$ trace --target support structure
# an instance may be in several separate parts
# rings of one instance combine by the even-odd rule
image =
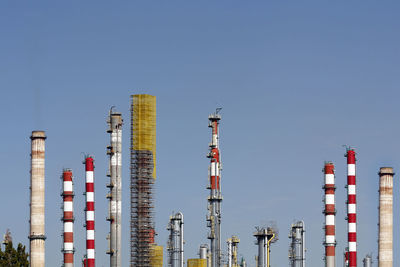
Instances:
[[[335,201],[335,192],[336,188],[335,183],[335,175],[334,164],[330,162],[326,162],[324,168],[324,187],[323,187],[325,195],[324,202],[325,206],[323,212],[325,216],[325,238],[324,242],[325,250],[325,267],[336,267],[336,249],[335,218],[336,214]]]
[[[356,223],[357,225],[356,206],[356,162],[355,151],[351,148],[347,148],[347,152],[345,156],[347,159],[347,191],[348,195],[347,200],[347,209],[348,231],[348,243],[349,263],[349,267],[357,267],[357,228]]]
[[[393,267],[393,177],[394,175],[393,168],[389,167],[381,167],[379,174],[380,178],[379,195],[379,236],[378,245],[379,249],[378,260],[378,267]]]
[[[221,169],[219,145],[219,122],[222,117],[218,113],[220,109],[219,109],[213,114],[209,115],[209,127],[212,128],[212,137],[211,142],[209,145],[209,152],[207,156],[210,160],[209,175],[209,183],[208,189],[210,189],[210,195],[208,198],[208,206],[209,214],[207,217],[207,225],[210,229],[208,239],[210,239],[211,267],[221,267],[221,207],[222,197],[220,181],[221,183]]]
[[[73,182],[73,177],[71,169],[64,169],[62,176],[63,186],[63,190],[61,195],[63,199],[63,215],[62,219],[63,223],[63,250],[62,248],[63,256],[63,267],[74,267],[74,230],[73,232],[74,226],[73,199],[74,197]]]
[[[240,243],[240,239],[236,236],[233,236],[227,240],[228,254],[228,267],[239,267],[238,258],[237,259],[238,251],[238,244]]]
[[[184,267],[184,226],[183,215],[180,211],[174,215],[170,216],[169,223],[167,229],[170,232],[168,242],[167,248],[168,252],[168,266],[173,267]]]
[[[156,176],[156,97],[149,95],[132,95],[131,114],[131,163],[130,167],[131,171],[131,214],[130,231],[131,235],[130,240],[130,267],[149,267],[151,263],[152,248],[154,228],[153,213],[153,186]]]
[[[255,244],[258,245],[257,267],[270,267],[270,244],[273,243],[277,241],[277,237],[276,230],[271,227],[266,228],[262,228],[256,227],[256,231],[253,235],[255,236],[257,240]]]
[[[33,131],[31,137],[31,167],[30,190],[30,234],[29,232],[30,248],[29,254],[30,256],[30,267],[41,267],[45,266],[45,238],[46,240],[45,231],[45,142],[46,136],[44,131]]]
[[[291,229],[289,234],[289,238],[291,238],[291,243],[289,251],[289,255],[290,267],[304,267],[306,266],[305,261],[306,257],[305,256],[306,251],[305,242],[305,226],[304,221],[298,221],[298,222],[291,225]]]
[[[109,114],[109,118],[107,122],[109,127],[107,131],[110,135],[110,144],[107,148],[107,153],[109,156],[109,171],[107,175],[110,177],[110,183],[106,185],[110,191],[107,195],[109,202],[108,214],[107,219],[110,223],[110,232],[108,237],[109,241],[109,248],[106,253],[110,255],[110,267],[121,267],[122,264],[121,259],[121,220],[122,222],[121,215],[122,184],[121,180],[122,170],[122,126],[123,122],[121,113],[115,112],[111,109]]]
[[[86,193],[85,191],[86,199],[86,209],[85,207],[86,215],[86,267],[95,267],[95,208],[94,185],[94,160],[92,156],[87,156],[84,161],[86,173]]]

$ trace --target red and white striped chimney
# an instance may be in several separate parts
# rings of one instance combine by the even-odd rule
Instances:
[[[336,212],[335,205],[335,185],[334,164],[330,162],[326,162],[324,167],[325,181],[324,189],[325,193],[325,207],[324,211],[325,217],[325,239],[324,243],[325,247],[325,267],[336,267],[335,249],[336,245],[335,228],[335,216]]]
[[[349,262],[349,267],[357,267],[357,245],[356,222],[356,168],[355,161],[356,163],[355,152],[353,148],[347,148],[347,152],[345,156],[347,159],[347,187],[348,195],[347,204],[348,236],[348,240]]]
[[[62,251],[64,255],[64,265],[62,266],[69,267],[74,267],[74,253],[73,230],[74,221],[73,208],[73,200],[74,196],[72,171],[69,169],[64,169],[62,177],[63,183],[63,191],[62,195],[63,199],[63,228],[64,226],[63,233],[63,249]]]
[[[94,162],[93,157],[89,156],[85,158],[86,180],[86,260],[87,258],[86,265],[88,267],[95,267],[95,213],[94,190]]]

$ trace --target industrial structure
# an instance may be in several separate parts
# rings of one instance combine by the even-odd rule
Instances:
[[[209,214],[207,217],[207,225],[210,229],[208,236],[210,240],[211,266],[208,267],[222,267],[221,264],[221,204],[222,200],[221,185],[221,169],[219,145],[219,122],[221,118],[219,113],[220,109],[218,108],[215,113],[209,115],[209,127],[212,128],[212,137],[211,142],[209,145],[209,152],[207,156],[210,160],[209,173],[209,184],[207,188],[210,189],[210,195],[208,198],[208,208]]]
[[[379,267],[393,267],[393,177],[394,175],[393,168],[389,167],[381,167],[379,174],[380,178],[379,191],[379,226],[378,263]]]
[[[45,266],[45,238],[46,240],[45,231],[45,142],[46,136],[44,131],[32,131],[31,140],[31,166],[30,189],[30,234],[29,232],[30,248],[29,255],[31,267],[41,267]]]
[[[131,193],[130,252],[130,266],[141,267],[146,267],[150,266],[152,247],[154,242],[153,199],[153,186],[156,176],[156,97],[144,94],[142,95],[132,95],[131,112],[131,162],[130,166],[131,174],[131,186],[130,184]]]
[[[372,256],[370,255],[366,255],[366,256],[363,260],[363,267],[372,267]]]
[[[61,194],[63,201],[63,214],[62,218],[63,224],[63,246],[62,250],[63,254],[63,267],[74,267],[74,224],[73,201],[74,197],[73,182],[73,177],[71,169],[64,169],[61,178],[62,178],[63,190]]]
[[[347,151],[345,157],[347,157],[347,209],[348,231],[348,243],[349,267],[357,267],[357,231],[356,204],[356,162],[355,151],[351,148],[347,148]]]
[[[290,267],[304,267],[306,266],[305,261],[306,257],[305,256],[306,252],[305,241],[305,226],[304,221],[299,221],[291,225],[291,228],[289,233],[289,237],[291,240],[289,251],[289,257]]]
[[[108,214],[107,219],[110,223],[110,232],[108,236],[109,246],[107,252],[110,256],[110,267],[121,267],[121,228],[121,220],[122,222],[121,213],[122,185],[121,181],[122,167],[122,126],[123,122],[121,114],[122,113],[116,112],[111,108],[107,122],[109,127],[107,131],[110,135],[110,144],[107,148],[107,155],[109,155],[109,170],[107,174],[110,178],[110,181],[107,185],[110,191],[107,195],[109,201]]]
[[[275,230],[273,227],[269,227],[265,228],[256,227],[256,232],[253,234],[256,238],[257,239],[255,243],[258,247],[258,256],[256,257],[257,263],[257,267],[270,267],[270,245],[278,240],[276,228]]]
[[[238,258],[237,259],[238,251],[238,244],[240,243],[240,239],[236,236],[233,236],[227,240],[228,253],[227,258],[228,256],[228,267],[239,267]]]
[[[168,225],[166,229],[170,232],[167,246],[168,256],[168,266],[173,267],[184,267],[184,226],[183,215],[180,211],[174,215],[170,216]]]
[[[324,226],[325,230],[325,238],[324,242],[325,250],[325,267],[336,267],[336,249],[335,218],[336,214],[335,199],[335,192],[336,188],[335,183],[335,175],[334,164],[331,162],[326,162],[324,168],[324,185],[323,187],[325,195],[324,202],[324,206],[325,224]]]
[[[86,189],[85,193],[86,197],[86,206],[85,210],[86,216],[86,257],[85,261],[86,267],[95,267],[95,207],[94,184],[94,160],[92,156],[87,156],[84,161],[86,173]]]

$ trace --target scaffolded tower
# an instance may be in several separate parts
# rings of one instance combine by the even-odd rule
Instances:
[[[184,229],[183,225],[184,223],[183,219],[183,215],[180,211],[174,215],[170,215],[169,223],[167,229],[170,233],[167,246],[168,254],[168,266],[173,267],[184,267],[184,247],[183,249],[184,241]]]
[[[73,234],[74,236],[73,229],[74,225],[73,202],[74,195],[73,186],[73,180],[72,171],[69,169],[64,169],[61,177],[63,182],[63,190],[61,194],[63,201],[63,215],[62,219],[63,223],[63,247],[62,251],[64,256],[63,263],[64,267],[74,267],[74,245]]]
[[[305,229],[304,221],[298,221],[298,222],[291,225],[291,229],[289,234],[289,238],[291,238],[291,243],[289,251],[289,255],[290,267],[305,267],[305,254],[306,250],[305,245]]]
[[[31,168],[30,191],[30,232],[29,236],[30,242],[30,267],[41,267],[45,266],[45,238],[46,240],[45,231],[45,141],[46,137],[44,131],[33,131],[31,137]]]
[[[348,231],[348,243],[349,267],[357,267],[357,244],[356,223],[357,219],[356,218],[356,167],[355,162],[356,164],[355,151],[351,148],[347,148],[347,152],[345,156],[347,159],[347,165],[348,169],[347,176],[347,190],[348,194],[347,203],[347,209]]]
[[[85,209],[86,217],[86,267],[95,267],[95,210],[94,187],[94,160],[91,156],[87,156],[84,161],[86,173],[86,193],[85,191],[86,199],[86,207]]]
[[[141,267],[149,267],[151,263],[150,259],[151,253],[152,233],[154,232],[153,211],[153,186],[156,176],[156,96],[145,95],[132,95],[131,114],[131,187],[131,221],[130,225],[131,231],[131,237],[130,241],[131,245],[130,266]]]
[[[325,267],[336,267],[336,261],[335,250],[336,246],[335,223],[336,210],[335,205],[335,189],[336,191],[335,183],[334,164],[330,162],[326,162],[324,168],[324,185],[323,187],[325,195],[324,204],[325,224],[325,238],[324,242],[325,248]]]
[[[238,258],[237,260],[238,248],[238,244],[240,243],[240,239],[236,236],[233,236],[227,240],[228,254],[228,267],[239,267]]]
[[[219,122],[222,117],[218,113],[220,109],[219,109],[213,114],[209,115],[209,127],[212,128],[212,140],[209,146],[209,153],[207,157],[210,158],[209,177],[209,183],[208,189],[210,189],[210,195],[208,199],[209,204],[208,206],[209,214],[207,217],[207,225],[210,229],[208,237],[210,240],[211,262],[211,267],[221,267],[221,207],[222,197],[220,184],[221,174],[220,175],[221,167],[220,161],[219,140]]]
[[[393,174],[394,176],[393,168],[389,167],[381,167],[379,174],[380,178],[379,197],[379,246],[378,263],[379,267],[393,267]]]
[[[110,183],[106,185],[110,190],[109,194],[106,195],[109,200],[109,212],[107,219],[110,223],[110,233],[108,237],[109,241],[109,248],[106,253],[110,255],[110,267],[121,267],[121,210],[122,188],[121,182],[122,166],[122,126],[123,122],[121,113],[115,112],[111,109],[109,114],[109,118],[107,122],[109,127],[107,131],[110,135],[110,144],[107,148],[107,153],[110,157],[109,160],[109,171],[107,175],[110,177]]]
[[[275,242],[278,240],[277,235],[277,231],[273,228],[272,227],[264,228],[256,227],[256,231],[253,235],[255,236],[257,240],[255,243],[258,247],[257,266],[258,267],[270,267],[270,244]]]

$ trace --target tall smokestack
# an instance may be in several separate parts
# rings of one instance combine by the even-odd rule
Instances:
[[[95,267],[95,211],[94,188],[94,161],[92,156],[86,157],[84,162],[85,166],[86,174],[86,217],[86,267]]]
[[[348,231],[349,267],[357,267],[357,246],[356,221],[357,223],[356,214],[356,164],[355,151],[351,148],[347,148],[347,152],[345,156],[347,159],[347,165],[348,169],[347,176],[347,190],[348,194],[347,203],[347,209]]]
[[[217,111],[209,116],[209,127],[212,128],[212,139],[209,145],[209,150],[208,158],[210,158],[209,176],[210,184],[208,188],[210,191],[210,195],[208,199],[209,203],[209,215],[207,216],[208,226],[210,230],[208,237],[210,240],[211,262],[211,267],[221,267],[221,208],[222,196],[220,183],[221,175],[220,153],[219,148],[219,122],[222,117],[218,113],[220,109],[217,109]]]
[[[326,162],[324,167],[325,181],[324,187],[325,195],[325,207],[324,211],[325,217],[325,239],[324,243],[325,247],[325,267],[336,267],[336,262],[335,249],[336,245],[335,230],[335,217],[336,213],[335,202],[335,185],[334,164],[330,162]]]
[[[65,169],[62,176],[63,186],[63,191],[61,195],[63,199],[63,218],[62,216],[63,224],[63,247],[62,251],[64,255],[64,267],[74,267],[74,253],[73,230],[74,221],[73,206],[73,200],[74,196],[73,185],[73,180],[72,171],[69,169]]]
[[[381,167],[379,174],[380,178],[379,197],[379,253],[378,257],[379,267],[393,267],[393,174],[394,176],[393,168],[389,167]]]
[[[31,191],[30,198],[30,233],[29,237],[30,241],[30,267],[41,267],[45,266],[45,238],[46,240],[45,231],[45,141],[46,137],[44,131],[33,131],[31,137],[31,174],[30,187]]]
[[[110,267],[121,267],[121,209],[122,189],[121,185],[122,161],[122,124],[123,122],[121,113],[115,112],[114,113],[111,108],[108,121],[109,128],[107,132],[110,133],[110,146],[107,147],[107,153],[110,157],[109,164],[109,169],[110,183],[106,186],[110,188],[110,192],[107,196],[109,199],[109,215],[107,219],[110,223],[109,249],[107,252],[110,256]]]

